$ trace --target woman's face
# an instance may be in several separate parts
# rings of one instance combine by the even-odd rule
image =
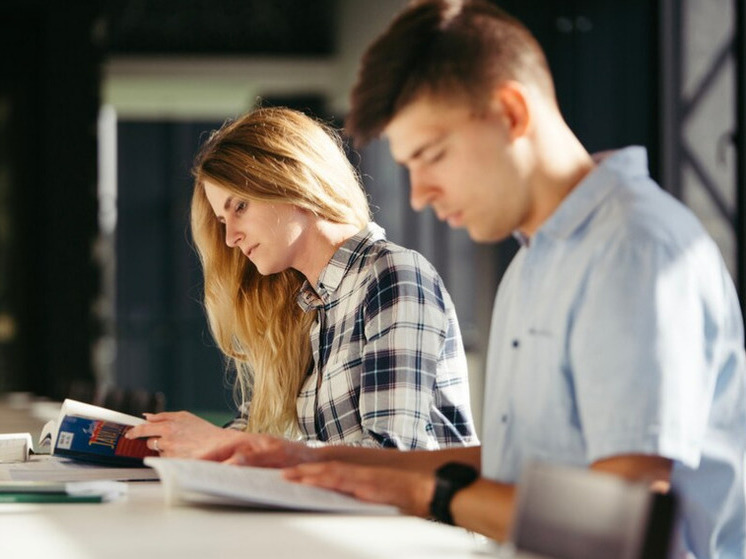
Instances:
[[[251,261],[262,275],[278,273],[289,268],[298,268],[298,264],[304,256],[304,235],[310,223],[308,212],[289,204],[242,199],[231,192],[206,180],[204,186],[205,193],[216,217],[224,226],[227,247],[238,248]]]

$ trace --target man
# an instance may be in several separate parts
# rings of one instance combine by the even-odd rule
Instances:
[[[513,233],[523,244],[503,279],[496,298],[488,352],[482,447],[406,453],[339,447],[309,448],[264,437],[242,448],[226,447],[210,457],[251,464],[281,466],[300,464],[285,473],[289,479],[339,490],[369,500],[395,504],[408,513],[435,517],[502,540],[510,530],[516,481],[523,466],[533,460],[591,468],[677,492],[682,513],[675,545],[676,556],[744,558],[746,554],[746,498],[744,480],[746,449],[746,381],[742,320],[735,291],[716,246],[692,214],[650,180],[644,148],[635,147],[592,158],[564,122],[556,103],[552,80],[541,48],[523,26],[486,1],[427,0],[410,5],[367,50],[353,94],[347,130],[361,143],[381,134],[388,138],[394,158],[410,170],[412,207],[430,207],[453,227],[465,227],[476,242],[496,242]]]

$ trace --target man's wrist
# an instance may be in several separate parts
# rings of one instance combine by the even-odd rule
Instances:
[[[449,462],[437,469],[435,473],[435,487],[430,505],[430,514],[432,518],[446,524],[454,524],[450,507],[452,501],[456,493],[467,487],[476,481],[479,476],[478,470],[472,466],[456,462]]]

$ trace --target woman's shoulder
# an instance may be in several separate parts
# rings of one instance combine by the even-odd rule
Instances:
[[[382,239],[372,244],[366,256],[366,267],[368,267],[376,273],[398,271],[405,272],[409,270],[413,271],[440,279],[438,272],[425,256],[415,250],[407,248],[385,239]]]

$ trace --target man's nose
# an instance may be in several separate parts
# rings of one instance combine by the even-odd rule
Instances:
[[[409,177],[410,181],[410,206],[416,211],[422,211],[429,205],[432,199],[432,189],[427,186],[428,184],[424,177],[420,172],[410,171]]]

